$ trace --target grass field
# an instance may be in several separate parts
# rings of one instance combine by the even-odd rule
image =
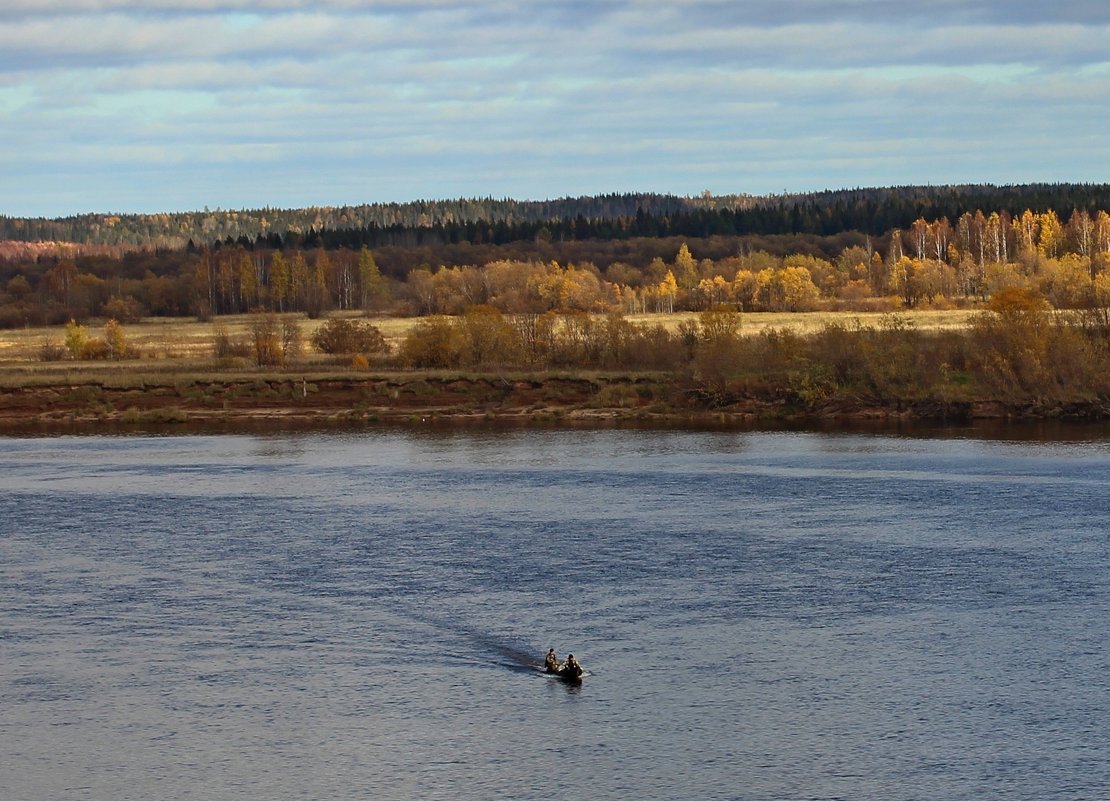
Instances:
[[[204,323],[191,318],[149,318],[139,323],[124,326],[128,345],[142,354],[139,359],[116,364],[115,368],[130,371],[147,369],[159,372],[213,365],[214,338],[221,328],[233,339],[247,338],[251,316],[235,314]],[[0,330],[0,370],[28,375],[41,370],[57,372],[60,363],[42,361],[40,354],[45,345],[62,346],[64,339],[64,326]],[[746,313],[742,317],[742,333],[753,334],[771,328],[792,330],[801,333],[813,332],[830,323],[877,325],[885,315],[877,313],[834,312],[789,313]],[[920,330],[963,328],[976,312],[964,310],[906,312],[899,315]],[[373,322],[394,347],[420,318],[374,318]],[[638,324],[661,324],[673,329],[682,321],[696,319],[696,313],[633,315],[626,318]],[[307,343],[310,336],[323,321],[300,318],[300,323],[306,346],[301,365],[317,363],[322,367],[330,360],[315,353]],[[67,362],[63,363],[66,370],[104,370],[105,362]],[[90,337],[102,336],[102,327],[90,323],[87,327]]]
[[[768,329],[785,329],[800,333],[809,333],[817,331],[830,323],[853,324],[857,321],[866,326],[876,326],[889,314],[877,312],[759,312],[742,314],[742,334],[755,334]],[[919,330],[959,329],[965,327],[978,311],[966,310],[929,310],[902,312],[897,316],[909,322]],[[657,314],[629,315],[625,318],[638,324],[662,324],[673,330],[682,320],[696,320],[697,313],[686,312],[673,314]]]

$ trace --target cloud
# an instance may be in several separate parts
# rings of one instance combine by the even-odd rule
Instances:
[[[166,202],[216,206],[352,202],[426,196],[506,194],[534,197],[595,191],[773,191],[868,183],[1009,180],[1025,171],[1030,180],[1107,179],[1090,168],[1106,162],[1098,97],[1108,96],[1110,5],[1066,1],[1053,6],[1052,21],[1033,3],[979,4],[943,0],[920,7],[883,0],[786,0],[776,3],[737,3],[712,0],[551,2],[360,2],[356,0],[197,0],[8,0],[0,11],[0,178],[6,189],[0,213],[66,212],[76,196],[82,209],[158,209]]]

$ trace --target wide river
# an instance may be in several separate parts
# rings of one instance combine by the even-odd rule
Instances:
[[[0,438],[0,799],[7,801],[202,799],[844,799],[1092,799],[1110,799],[1110,440],[1059,442],[792,433],[466,430],[206,436]],[[534,667],[548,647],[575,654],[591,673],[579,687],[547,677]]]

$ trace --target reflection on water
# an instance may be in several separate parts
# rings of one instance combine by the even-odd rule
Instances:
[[[594,798],[1080,799],[1110,796],[1103,743],[1108,704],[1107,439],[1061,441],[805,433],[428,429],[245,436],[0,439],[0,710],[0,799],[226,798],[542,798],[555,792]],[[548,646],[578,654],[591,673],[580,687],[552,679],[537,668]]]

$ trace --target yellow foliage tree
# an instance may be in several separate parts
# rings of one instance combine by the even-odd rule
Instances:
[[[803,267],[786,267],[781,271],[780,284],[781,282],[783,303],[788,310],[795,311],[812,309],[820,295],[820,291],[813,281],[809,271]]]
[[[65,329],[64,344],[73,359],[81,359],[88,341],[88,335],[86,327],[79,324],[72,318],[66,325]]]
[[[678,287],[687,292],[692,292],[698,285],[700,278],[696,262],[685,241],[680,247],[675,259],[673,272]]]
[[[668,270],[663,279],[656,288],[656,296],[659,306],[658,310],[667,313],[673,313],[678,292],[678,284],[672,271]]]
[[[1064,228],[1055,212],[1050,210],[1038,216],[1038,228],[1039,234],[1037,244],[1038,251],[1043,257],[1054,258],[1058,255],[1064,239]]]

